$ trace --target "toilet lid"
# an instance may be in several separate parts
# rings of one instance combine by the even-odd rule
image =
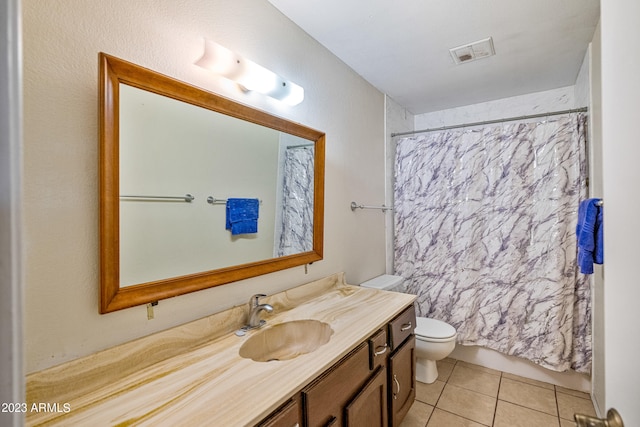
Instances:
[[[418,317],[415,332],[416,335],[421,337],[428,338],[443,339],[452,337],[457,334],[455,328],[445,322],[435,319],[430,318]]]

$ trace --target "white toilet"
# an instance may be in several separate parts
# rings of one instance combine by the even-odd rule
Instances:
[[[416,337],[416,379],[421,382],[426,383],[432,383],[437,379],[438,375],[436,361],[445,358],[454,350],[456,342],[456,331],[454,327],[442,321],[423,317],[418,317],[414,333]],[[381,275],[363,283],[360,286],[390,291],[401,292],[405,292],[404,280],[401,276],[387,275]]]

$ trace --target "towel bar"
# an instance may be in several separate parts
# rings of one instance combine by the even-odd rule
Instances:
[[[134,195],[119,195],[120,200],[141,200],[154,201],[152,200],[161,201],[182,201],[190,203],[191,201],[196,200],[194,196],[190,194],[186,194],[183,196],[156,196]]]
[[[352,211],[354,211],[357,209],[381,209],[383,213],[387,211],[388,210],[393,210],[393,207],[385,206],[384,204],[381,206],[374,206],[360,205],[355,202],[351,202],[350,206]]]

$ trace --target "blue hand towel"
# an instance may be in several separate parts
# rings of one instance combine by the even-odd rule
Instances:
[[[253,233],[257,233],[257,224],[259,213],[259,199],[229,198],[226,205],[226,229],[231,231],[232,235]]]
[[[581,273],[586,274],[593,274],[593,263],[603,264],[603,206],[598,206],[601,199],[593,198],[582,201],[579,206],[578,213],[578,220],[576,228],[578,251],[578,263]]]

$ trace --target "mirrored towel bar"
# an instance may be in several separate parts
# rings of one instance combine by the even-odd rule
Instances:
[[[189,203],[196,199],[193,195],[189,194],[185,194],[184,196],[157,196],[135,195],[119,195],[120,200],[129,200],[133,201],[137,200],[144,201],[181,201]]]
[[[227,201],[227,199],[219,199],[212,196],[208,196],[210,197],[207,197],[207,203],[212,204],[219,204],[226,203]],[[259,202],[261,205],[263,201],[260,198]]]
[[[385,212],[388,210],[393,210],[393,207],[383,205],[379,206],[370,206],[358,204],[355,202],[351,202],[350,206],[352,211],[354,211],[357,209],[379,209],[383,211],[381,212]]]
[[[212,196],[209,196],[207,199],[207,203],[212,204],[226,203],[227,201],[227,199],[218,199]]]

